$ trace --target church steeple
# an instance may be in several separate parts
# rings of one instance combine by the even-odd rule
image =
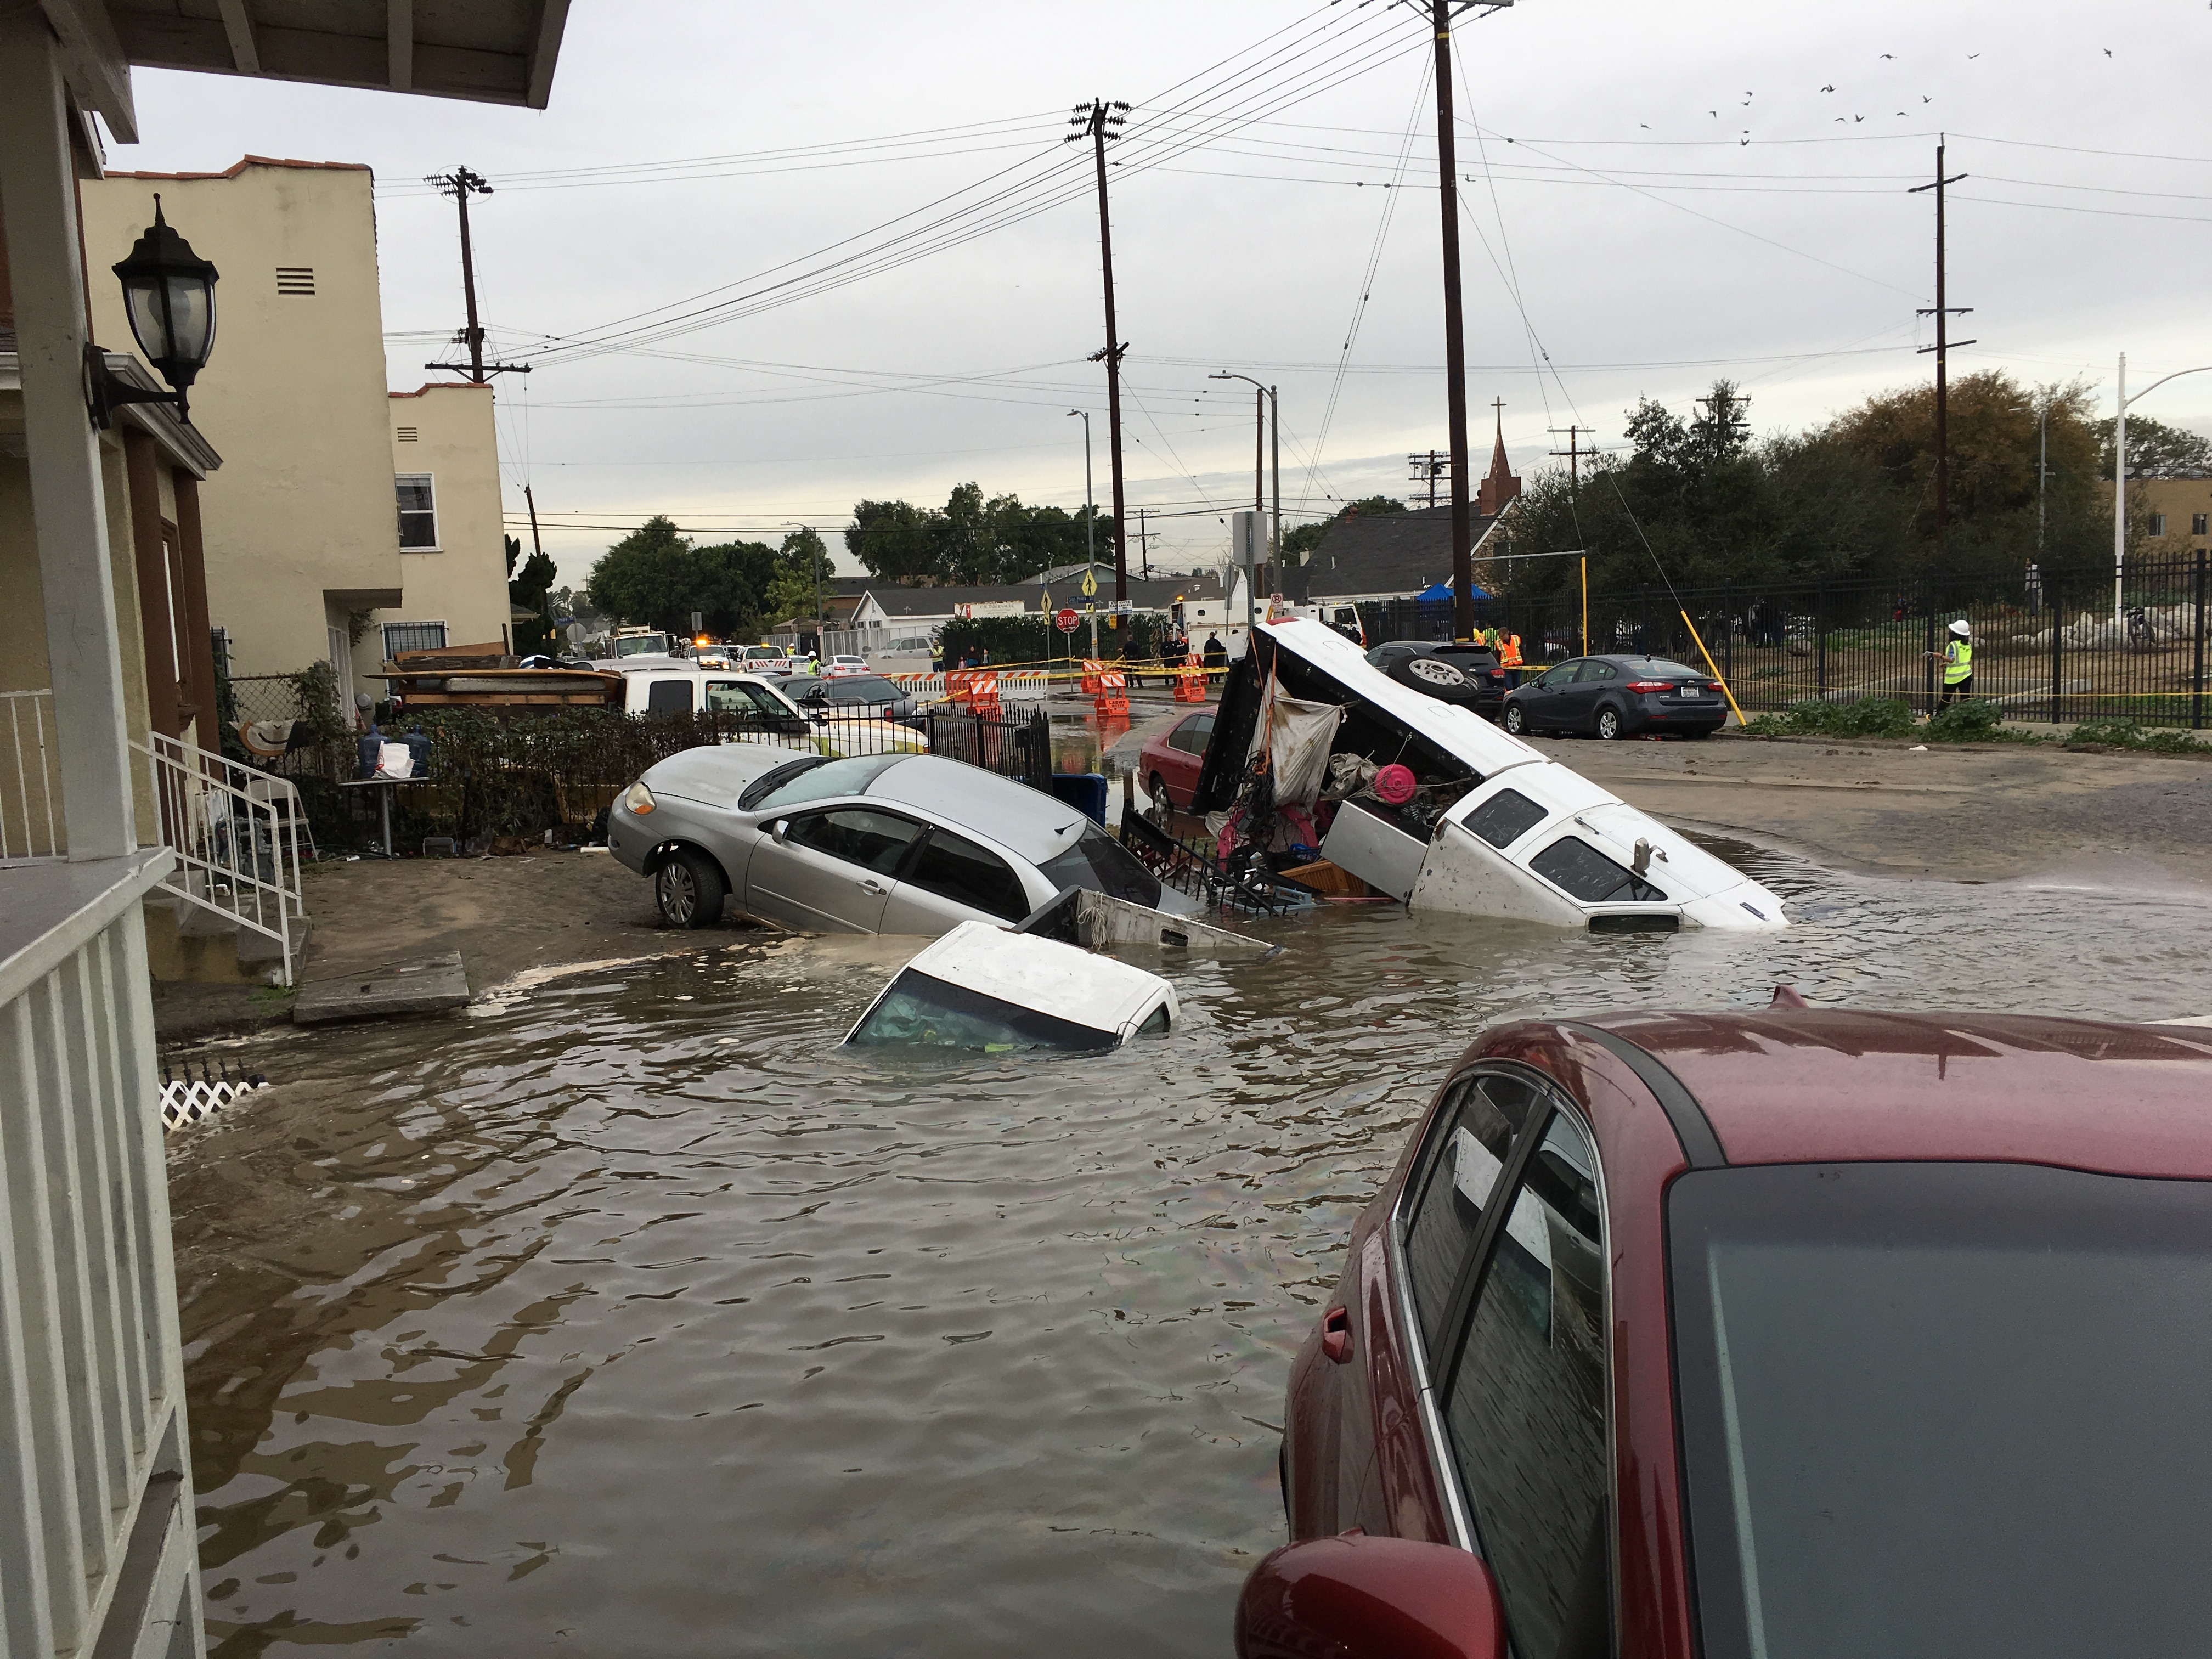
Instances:
[[[1497,434],[1489,472],[1480,483],[1477,491],[1476,511],[1480,516],[1492,517],[1501,512],[1505,504],[1522,494],[1522,483],[1517,476],[1511,474],[1502,436],[1503,399],[1492,399],[1497,423]]]

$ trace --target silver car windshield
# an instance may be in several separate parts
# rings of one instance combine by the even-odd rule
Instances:
[[[908,757],[902,753],[830,760],[792,773],[750,803],[747,810],[765,811],[785,809],[821,799],[859,794],[883,771]]]

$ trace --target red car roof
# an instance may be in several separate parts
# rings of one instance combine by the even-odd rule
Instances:
[[[2212,1179],[2212,1029],[2014,1016],[1896,1013],[1793,1009],[1752,1013],[1649,1013],[1588,1020],[1656,1055],[1699,1102],[1730,1164],[1894,1159],[2030,1162],[2138,1176]]]

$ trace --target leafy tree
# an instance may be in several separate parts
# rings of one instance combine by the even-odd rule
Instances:
[[[2212,475],[2212,440],[2146,417],[2134,416],[2128,422],[2129,478],[2199,478]],[[2114,420],[2106,418],[2096,422],[2098,475],[2107,481],[2113,476]]]
[[[930,529],[931,514],[902,501],[880,501],[863,500],[853,508],[854,524],[843,532],[848,550],[873,577],[902,581],[943,580],[939,547]]]
[[[921,509],[902,501],[856,502],[853,526],[844,532],[848,550],[871,574],[891,581],[972,585],[1014,583],[1055,566],[1082,562],[1090,536],[1091,508],[1071,514],[1058,507],[1029,507],[1012,494],[987,498],[973,481],[954,487],[943,509]],[[1102,556],[1111,548],[1112,520],[1103,514],[1097,519],[1096,545]]]

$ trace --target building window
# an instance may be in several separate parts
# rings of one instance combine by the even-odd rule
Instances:
[[[403,426],[396,428],[396,438],[398,441],[414,442],[419,440],[419,428],[413,426]]]
[[[399,527],[399,544],[404,551],[436,551],[439,547],[431,475],[398,475],[396,479]]]
[[[303,267],[277,267],[275,271],[278,295],[313,297],[316,291],[313,269]]]
[[[447,643],[446,623],[390,623],[382,625],[385,659],[392,661],[403,652],[442,649]]]
[[[2148,535],[2155,538],[2163,538],[2166,533],[2166,517],[2164,514],[2155,513],[2148,515]]]
[[[2212,515],[2205,513],[2192,514],[2191,531],[2191,535],[2201,537],[2212,532]]]

